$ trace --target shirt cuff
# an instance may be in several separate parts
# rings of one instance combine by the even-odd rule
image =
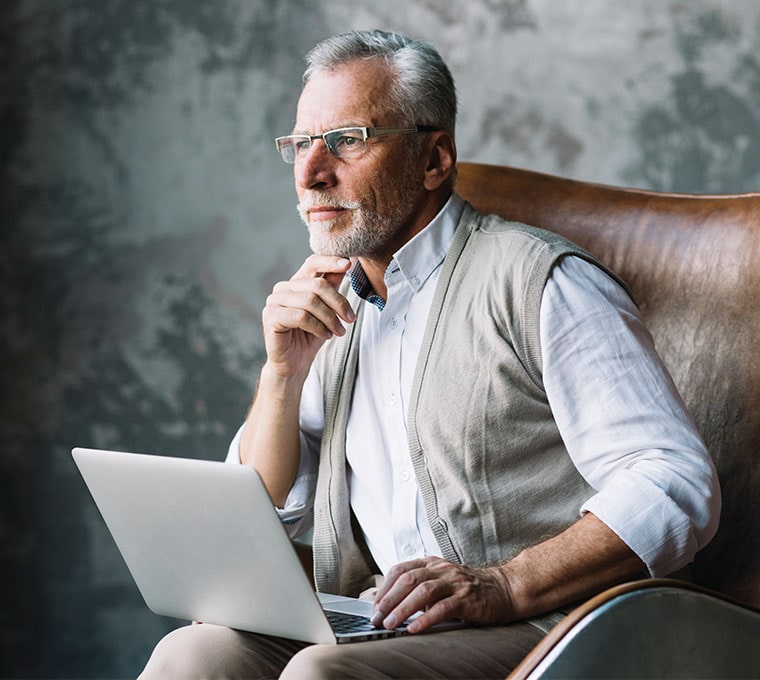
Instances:
[[[275,510],[283,523],[290,538],[296,538],[311,529],[313,524],[312,510],[313,504],[313,488],[316,483],[316,473],[303,469],[307,467],[303,464],[282,508],[275,506]],[[243,427],[241,426],[233,438],[229,446],[225,463],[241,465],[239,450]],[[303,435],[301,435],[302,442],[302,453],[304,450],[305,444]]]
[[[652,577],[663,577],[675,572],[691,562],[699,547],[689,517],[665,492],[649,480],[629,469],[618,474],[605,488],[585,502],[581,508],[581,513],[591,512],[621,538],[644,563]]]

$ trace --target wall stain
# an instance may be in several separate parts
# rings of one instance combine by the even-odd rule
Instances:
[[[564,171],[571,169],[575,161],[584,149],[583,142],[571,133],[561,122],[548,120],[542,112],[531,105],[527,106],[514,95],[506,95],[497,103],[486,108],[483,115],[483,141],[490,145],[500,145],[526,156],[537,154],[539,149],[548,153],[558,168]]]
[[[640,152],[638,161],[628,166],[623,174],[630,183],[664,191],[684,192],[735,193],[758,190],[760,186],[760,66],[754,50],[747,53],[731,52],[734,62],[730,78],[725,82],[713,83],[708,77],[703,61],[711,48],[729,49],[736,43],[740,29],[735,20],[720,11],[708,11],[697,14],[691,21],[679,21],[675,26],[676,43],[684,62],[684,68],[670,78],[670,95],[660,104],[649,107],[638,116],[633,128]],[[760,25],[756,29],[760,39]]]

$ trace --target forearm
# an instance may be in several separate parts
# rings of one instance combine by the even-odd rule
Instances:
[[[300,459],[299,408],[304,381],[304,376],[280,377],[265,364],[261,373],[252,405],[245,422],[241,438],[240,449],[241,462],[254,467],[262,479],[275,505],[282,507],[298,471]]]
[[[593,514],[587,513],[577,522],[559,535],[525,550],[508,562],[493,569],[507,591],[508,610],[505,614],[505,620],[516,620],[544,613],[592,595],[609,586],[646,573],[646,567],[637,555],[610,529]]]
[[[243,428],[240,449],[241,462],[255,468],[261,477],[275,505],[282,507],[298,473],[300,458],[299,411],[303,387],[317,352],[327,339],[346,334],[344,323],[352,323],[356,317],[348,301],[337,289],[351,263],[347,258],[314,255],[309,258],[290,280],[276,284],[262,312],[267,361],[262,370],[253,403]]]
[[[645,565],[610,529],[591,513],[587,513],[584,517],[561,534],[525,550],[503,565],[489,567],[474,567],[453,563],[438,557],[428,557],[401,563],[390,569],[377,595],[372,623],[392,629],[417,611],[423,612],[407,629],[414,634],[442,621],[454,618],[477,624],[505,624],[545,613],[589,596],[611,585],[627,580],[645,572]]]

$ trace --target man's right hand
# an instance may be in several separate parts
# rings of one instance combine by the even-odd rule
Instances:
[[[349,259],[329,256],[311,255],[291,279],[277,284],[267,299],[262,315],[265,345],[267,354],[267,369],[282,378],[305,377],[320,347],[331,337],[345,335],[343,322],[350,323],[355,320],[355,314],[348,301],[337,289],[352,264]]]
[[[351,264],[347,258],[312,255],[289,281],[278,283],[268,298],[262,315],[267,359],[259,377],[256,395],[243,429],[240,445],[240,459],[242,463],[253,466],[262,478],[275,505],[282,507],[297,474],[300,458],[299,409],[302,388],[318,350],[329,338],[346,334],[343,322],[350,323],[355,320],[355,314],[345,297],[337,290]]]

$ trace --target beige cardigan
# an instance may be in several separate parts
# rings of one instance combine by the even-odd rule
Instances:
[[[539,325],[539,311],[544,285],[556,261],[571,253],[601,266],[592,256],[557,235],[491,216],[482,216],[467,204],[440,274],[416,368],[407,418],[409,451],[430,523],[444,558],[474,566],[504,562],[524,548],[561,532],[579,518],[579,507],[594,493],[574,466],[562,442],[543,389]],[[328,341],[316,358],[324,389],[325,421],[315,502],[314,573],[318,590],[356,596],[377,570],[350,509],[346,470],[345,435],[358,356],[360,328],[364,304],[350,289],[346,293],[360,316],[344,337]],[[550,615],[546,627],[558,619]]]

